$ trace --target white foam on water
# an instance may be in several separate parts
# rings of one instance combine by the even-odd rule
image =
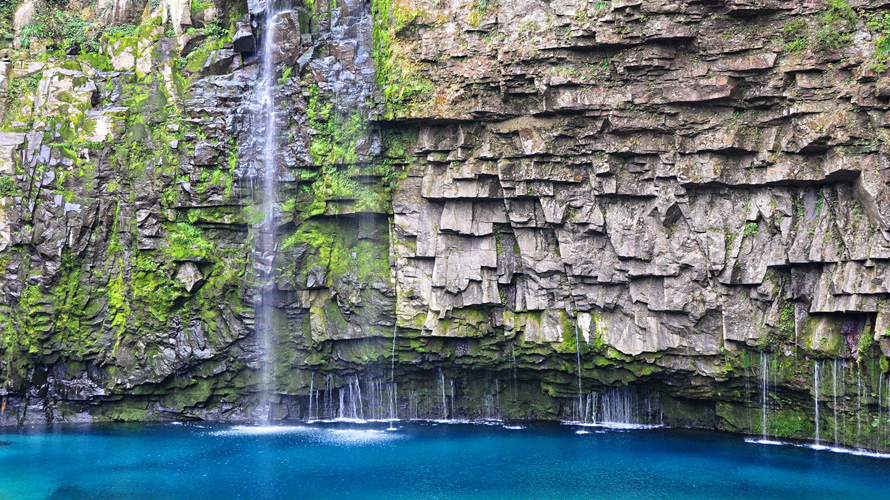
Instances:
[[[882,459],[890,459],[890,453],[885,453],[877,452],[856,448],[849,448],[829,446],[821,444],[811,443],[802,444],[769,440],[757,438],[745,438],[745,442],[753,444],[779,446],[791,446],[810,449],[816,451],[825,451],[835,453]]]
[[[525,426],[517,425],[504,425],[503,428],[509,430],[523,430],[527,428]]]
[[[427,422],[435,424],[480,424],[485,422],[479,421],[475,421],[464,419],[431,419],[427,420],[414,420],[421,422]]]
[[[660,428],[664,427],[661,425],[638,424],[615,422],[599,422],[595,423],[585,422],[579,422],[565,421],[560,424],[565,425],[584,427],[589,427],[614,430],[643,430]]]
[[[636,424],[629,423],[611,422],[602,422],[595,425],[596,426],[608,429],[619,430],[641,430],[661,428],[664,426],[660,425]]]
[[[217,436],[251,436],[274,435],[280,435],[311,432],[313,429],[301,426],[259,426],[237,425],[227,429],[211,432],[210,435]]]
[[[585,429],[580,429],[574,432],[578,435],[583,435],[590,434],[590,431],[584,430]]]
[[[397,439],[401,439],[402,435],[389,432],[385,430],[365,429],[331,429],[321,434],[320,438],[325,442],[337,445],[352,445],[373,444],[390,441]]]
[[[882,459],[890,459],[890,453],[873,452],[868,450],[849,448],[837,447],[814,444],[795,444],[794,446],[802,447],[812,449],[818,451],[827,451],[835,453]]]
[[[759,438],[752,438],[748,437],[750,438],[745,438],[745,442],[753,444],[770,445],[787,445],[790,443]]]
[[[312,420],[313,423],[338,423],[361,424],[366,424],[370,422],[369,420],[353,418],[348,418],[342,417],[344,418],[322,419]]]

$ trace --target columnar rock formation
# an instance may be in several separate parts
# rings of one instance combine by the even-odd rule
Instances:
[[[100,54],[36,56],[42,42],[32,42],[31,55],[9,51],[2,68],[7,95],[0,147],[0,263],[3,267],[1,393],[8,402],[0,422],[199,418],[244,421],[255,413],[260,358],[253,320],[256,275],[272,272],[276,304],[273,354],[277,418],[307,418],[309,404],[331,410],[339,403],[309,393],[360,385],[370,399],[394,378],[401,416],[502,416],[516,418],[570,418],[578,413],[577,357],[585,394],[627,384],[657,395],[655,407],[667,423],[761,433],[761,401],[768,400],[766,434],[812,438],[815,403],[840,412],[822,411],[822,430],[839,426],[844,443],[883,449],[890,435],[888,365],[890,353],[890,171],[886,157],[890,20],[883,2],[666,1],[498,0],[341,0],[328,5],[297,1],[290,12],[265,20],[258,5],[162,3],[146,10],[138,28],[106,34]],[[282,139],[276,254],[272,260],[253,258],[248,240],[262,216],[254,187],[257,124],[252,122],[250,91],[258,76],[257,47],[274,42]],[[814,395],[814,362],[838,381]],[[455,404],[443,401],[445,379],[454,380]],[[276,23],[274,40],[258,37],[267,22]],[[762,399],[760,378],[768,370],[770,398]],[[395,377],[389,372],[395,328]]]

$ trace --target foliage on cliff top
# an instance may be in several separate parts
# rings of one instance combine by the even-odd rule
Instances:
[[[406,55],[398,44],[398,33],[409,26],[412,21],[418,16],[418,12],[405,7],[397,0],[372,0],[373,28],[373,55],[376,63],[377,83],[383,88],[386,101],[386,118],[411,116],[413,110],[419,109],[431,103],[434,89],[433,85],[421,71],[419,65]]]
[[[815,51],[824,52],[838,50],[848,46],[852,41],[852,33],[858,21],[859,17],[846,0],[829,0],[819,15],[809,21],[803,18],[797,18],[788,22],[781,31],[782,36],[786,43],[784,48],[788,52],[800,52],[811,46]]]
[[[14,37],[13,26],[13,20],[15,11],[19,4],[19,0],[0,0],[0,38],[8,39]]]

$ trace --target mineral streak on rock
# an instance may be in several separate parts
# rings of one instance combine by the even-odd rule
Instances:
[[[839,359],[839,421],[822,419],[822,429],[840,428],[840,440],[851,445],[886,449],[890,328],[890,166],[886,154],[890,82],[886,70],[889,29],[884,2],[799,2],[720,0],[710,2],[539,0],[339,0],[332,3],[295,1],[290,12],[263,20],[263,2],[203,5],[166,0],[132,32],[108,35],[99,54],[39,58],[36,51],[0,62],[0,85],[6,93],[0,137],[0,336],[0,393],[8,403],[0,423],[189,418],[247,421],[256,411],[260,354],[253,327],[257,276],[271,274],[275,301],[274,369],[277,418],[307,418],[311,388],[324,391],[314,410],[335,404],[341,386],[389,382],[393,329],[396,325],[395,376],[400,414],[439,417],[445,376],[458,392],[451,415],[477,417],[496,400],[499,415],[514,418],[571,418],[577,401],[577,349],[585,393],[629,384],[656,393],[665,422],[761,434],[760,351],[771,361],[767,435],[811,438],[814,430],[814,362]],[[258,153],[249,91],[258,79],[262,24],[275,22],[280,181],[275,254],[253,259],[247,229],[261,217],[250,156]],[[132,1],[114,5],[118,24],[140,11]],[[822,386],[821,405],[836,404]]]

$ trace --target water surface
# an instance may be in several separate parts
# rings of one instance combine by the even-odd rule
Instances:
[[[838,498],[885,499],[890,485],[890,461],[790,446],[774,446],[746,443],[742,437],[709,432],[659,429],[635,430],[605,430],[587,427],[588,434],[577,434],[573,426],[522,426],[401,424],[396,432],[385,431],[386,424],[313,424],[284,427],[264,427],[213,425],[124,425],[72,426],[0,432],[0,500],[63,499],[335,499],[618,499],[834,499]]]

